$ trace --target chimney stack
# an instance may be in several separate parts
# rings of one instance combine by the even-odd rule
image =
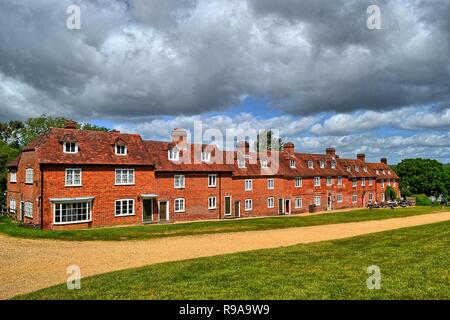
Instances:
[[[357,159],[363,162],[364,164],[365,162],[365,154],[360,153],[360,154],[357,155]]]
[[[327,155],[333,158],[336,158],[336,149],[334,148],[327,148],[326,151],[326,155]]]
[[[77,122],[72,120],[67,120],[64,125],[64,129],[77,129]]]
[[[187,132],[185,129],[179,128],[174,128],[172,132],[172,142],[178,146],[178,147],[183,148],[187,143]]]
[[[283,145],[283,150],[285,151],[291,155],[295,153],[295,147],[294,143],[290,142],[288,142]]]
[[[382,163],[387,165],[387,158],[381,158],[380,162],[381,160],[381,164]]]

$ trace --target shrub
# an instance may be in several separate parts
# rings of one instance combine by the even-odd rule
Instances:
[[[432,206],[432,201],[424,194],[419,194],[421,195],[416,195],[416,205],[419,206]]]

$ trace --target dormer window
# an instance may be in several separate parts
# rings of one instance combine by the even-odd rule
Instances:
[[[332,169],[336,169],[336,161],[332,161],[331,163],[331,167]]]
[[[295,169],[296,167],[296,161],[294,160],[290,160],[290,167]]]
[[[308,163],[308,167],[309,169],[313,169],[314,165],[313,166],[313,161],[309,160]]]
[[[201,161],[204,162],[210,162],[211,160],[211,153],[207,152],[201,152]]]
[[[351,167],[349,166],[347,166],[347,171],[350,172],[351,172]]]
[[[355,166],[355,171],[358,172],[359,172],[359,167],[357,166]]]
[[[242,158],[238,159],[238,167],[240,168],[244,168],[246,167],[245,160],[246,159],[240,159]]]
[[[385,174],[385,170],[382,171],[383,175]]]
[[[265,159],[261,160],[260,161],[261,167],[264,168],[268,168],[268,161]]]
[[[320,168],[323,168],[321,169],[325,168],[325,161],[320,161]]]
[[[363,171],[367,173],[368,171],[367,166],[364,166],[363,170],[365,170]]]
[[[124,145],[115,145],[115,154],[118,155],[126,155],[127,153],[127,147]]]
[[[379,175],[379,170],[376,170],[376,174]]]
[[[77,153],[78,151],[78,147],[77,143],[73,142],[64,142],[63,146],[64,149],[64,153]]]
[[[168,150],[168,159],[171,161],[178,161],[179,159],[179,151],[175,149],[172,149]]]

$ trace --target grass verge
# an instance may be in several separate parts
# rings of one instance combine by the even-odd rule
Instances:
[[[0,218],[0,233],[15,237],[35,239],[50,239],[76,241],[89,241],[96,240],[113,241],[136,240],[150,239],[167,237],[197,235],[205,234],[250,231],[287,228],[342,223],[385,219],[410,216],[430,213],[439,211],[439,209],[428,207],[411,207],[413,208],[383,209],[370,210],[366,209],[342,212],[335,212],[324,214],[304,216],[277,217],[237,220],[227,220],[161,225],[146,225],[123,227],[90,229],[86,230],[51,231],[40,230],[24,227],[6,217]]]
[[[228,299],[407,299],[450,299],[450,222],[434,224],[379,233],[340,240],[275,249],[257,251],[153,265],[142,268],[125,270],[82,279],[81,290],[68,290],[65,284],[48,288],[15,298],[22,299]],[[368,276],[367,268],[373,265],[379,266],[381,270],[381,290],[368,290],[366,283]]]

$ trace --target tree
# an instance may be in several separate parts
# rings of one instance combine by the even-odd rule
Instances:
[[[256,152],[273,151],[282,151],[284,143],[281,138],[277,137],[274,137],[273,132],[270,130],[266,130],[258,134],[256,144]]]
[[[18,155],[20,150],[12,147],[8,145],[5,141],[0,140],[0,208],[5,204],[5,196],[7,177],[8,172],[6,166],[9,162],[13,160]]]
[[[448,177],[448,172],[441,163],[435,160],[427,159],[406,159],[399,163],[395,169],[396,172],[400,178],[399,186],[403,193],[416,194],[424,194],[428,196],[435,196],[437,197],[442,194],[448,195],[449,186]]]
[[[396,200],[397,198],[397,194],[395,190],[395,189],[390,186],[388,186],[385,191],[385,196],[387,200]]]

